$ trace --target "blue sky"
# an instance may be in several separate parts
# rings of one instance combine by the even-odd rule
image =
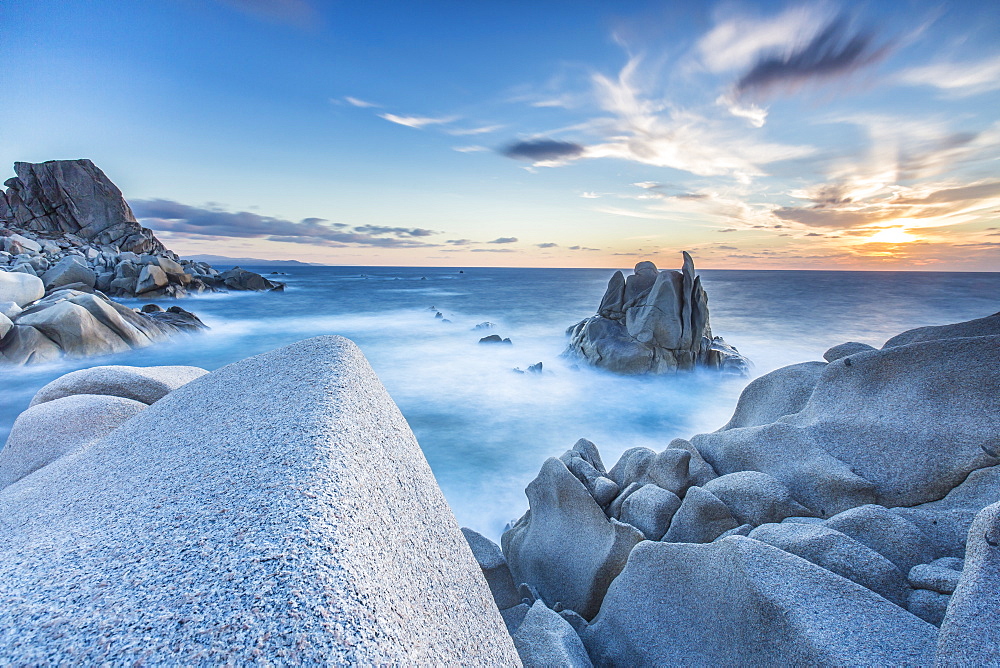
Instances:
[[[0,162],[29,161],[90,157],[121,187],[141,220],[179,253],[298,259],[336,264],[555,266],[627,266],[644,257],[672,267],[681,249],[692,250],[701,267],[997,270],[1000,265],[1000,12],[988,3],[510,2],[345,3],[314,0],[148,0],[140,2],[5,0],[1,5]]]

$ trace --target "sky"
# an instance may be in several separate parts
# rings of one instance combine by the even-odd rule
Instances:
[[[624,267],[646,258],[665,268],[679,264],[679,250],[690,250],[700,268],[998,271],[1000,261],[1000,8],[990,2],[562,2],[348,2],[313,0],[0,0],[0,180],[13,175],[13,162],[90,158],[121,188],[139,220],[176,252],[353,265]]]

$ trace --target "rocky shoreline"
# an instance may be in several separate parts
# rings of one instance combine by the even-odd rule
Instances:
[[[38,163],[14,163],[16,176],[5,181],[6,190],[0,188],[0,362],[18,365],[48,362],[61,356],[78,357],[109,354],[148,345],[182,331],[196,331],[205,327],[197,317],[176,306],[142,313],[118,304],[111,297],[154,299],[184,297],[190,294],[231,290],[280,291],[285,286],[238,267],[221,273],[206,263],[181,259],[161,243],[151,230],[140,226],[119,189],[89,159]]]
[[[609,470],[595,445],[583,438],[561,457],[548,459],[526,491],[530,510],[504,533],[500,547],[468,528],[460,532],[405,421],[355,346],[337,336],[311,339],[219,369],[98,367],[72,373],[44,387],[16,423],[0,460],[0,521],[8,529],[9,543],[0,547],[0,596],[9,602],[0,655],[14,662],[246,661],[253,660],[428,664],[616,666],[713,664],[982,665],[1000,661],[1000,371],[992,361],[1000,351],[1000,313],[979,320],[903,332],[878,349],[850,342],[828,350],[823,361],[791,365],[749,383],[729,423],[713,433],[675,440],[662,452],[633,447]],[[256,401],[265,391],[274,405],[262,413]]]

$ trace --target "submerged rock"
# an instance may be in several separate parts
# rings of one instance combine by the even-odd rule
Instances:
[[[565,356],[584,360],[594,366],[616,373],[629,375],[664,374],[701,367],[713,368],[740,374],[748,373],[749,361],[719,337],[713,337],[709,323],[708,300],[689,254],[684,252],[683,271],[659,271],[651,261],[637,263],[633,274],[626,279],[620,271],[613,275],[595,316],[581,321],[568,330],[570,341]]]

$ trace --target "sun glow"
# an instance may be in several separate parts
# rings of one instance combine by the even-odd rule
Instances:
[[[880,230],[865,240],[865,243],[889,243],[896,244],[912,242],[919,238],[911,234],[905,228],[899,227],[893,227]]]

